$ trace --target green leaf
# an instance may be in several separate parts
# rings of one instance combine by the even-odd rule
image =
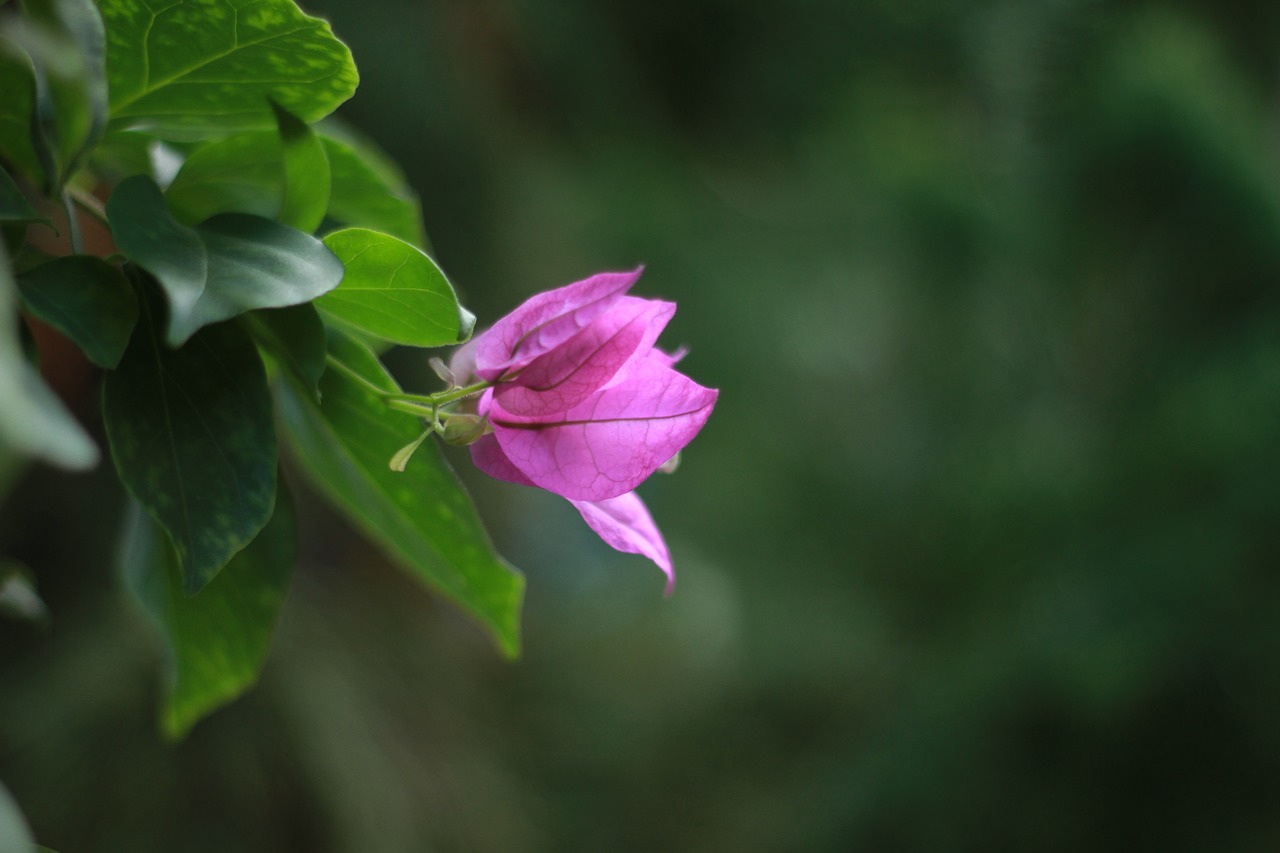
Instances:
[[[163,286],[170,308],[167,341],[177,347],[201,327],[252,310],[305,303],[336,287],[344,272],[337,258],[315,238],[270,220],[247,214],[221,214],[191,229],[170,216],[158,187],[149,177],[135,176],[118,185],[107,204],[107,214],[117,246],[139,265],[151,272]]]
[[[272,126],[269,98],[303,120],[311,123],[332,112],[354,93],[359,78],[348,48],[334,37],[326,21],[306,15],[290,0],[179,0],[153,6],[139,0],[100,0],[106,22],[112,127],[145,128],[162,137],[196,139],[210,135]]]
[[[27,200],[12,178],[4,168],[0,166],[0,222],[14,222],[23,223],[42,222],[46,221]]]
[[[364,333],[399,344],[422,347],[453,344],[468,337],[474,325],[474,317],[459,305],[452,287],[434,261],[419,249],[394,237],[365,229],[353,228],[331,233],[323,241],[343,263],[346,273],[339,287],[315,301],[316,306],[325,314]]]
[[[44,173],[41,160],[34,146],[32,123],[35,117],[36,88],[34,67],[29,56],[13,39],[0,34],[0,92],[5,93],[0,99],[0,153],[19,170],[35,180]]]
[[[146,610],[163,639],[169,661],[161,719],[163,731],[173,740],[184,736],[197,721],[242,694],[257,681],[292,574],[297,548],[295,514],[288,490],[281,483],[273,516],[262,532],[195,597],[185,597],[177,556],[162,530],[133,502],[126,523],[128,533],[122,553],[122,567],[126,585]]]
[[[137,328],[118,369],[106,375],[103,414],[112,455],[122,483],[174,540],[188,595],[197,593],[261,530],[271,516],[276,492],[277,449],[269,392],[261,359],[251,339],[239,323],[222,323],[203,328],[180,349],[172,350],[162,344],[157,299],[144,298]]]
[[[328,160],[320,141],[309,125],[301,121],[273,101],[271,105],[276,116],[283,153],[284,195],[279,216],[280,222],[308,233],[314,232],[321,224],[329,204],[330,186],[330,174]]]
[[[327,345],[325,327],[316,309],[310,304],[276,309],[266,309],[252,312],[245,316],[251,332],[256,339],[313,394],[318,394],[318,384],[326,366]]]
[[[381,151],[373,141],[332,120],[327,120],[317,129],[329,159],[332,184],[329,217],[344,225],[368,228],[395,236],[420,248],[429,249],[423,224],[420,201],[397,164]]]
[[[88,256],[68,256],[54,259],[29,270],[18,277],[17,282],[26,308],[34,315],[62,332],[80,347],[92,362],[104,368],[115,368],[124,352],[137,318],[137,300],[130,284],[119,270],[99,258]]]
[[[190,225],[222,212],[245,212],[273,218],[280,214],[284,193],[284,168],[281,142],[277,132],[249,132],[203,144],[191,152],[164,196],[175,217]],[[328,121],[316,129],[329,164],[331,180],[327,217],[341,224],[372,228],[420,246],[426,244],[419,203],[396,166],[370,142],[343,131],[335,137],[336,125]]]
[[[244,133],[200,145],[191,152],[165,193],[165,200],[176,218],[187,224],[196,224],[218,213],[239,212],[274,218],[279,214],[283,200],[284,172],[281,139],[276,131],[261,131]]]
[[[37,593],[34,577],[24,566],[9,560],[0,560],[0,614],[11,618],[34,622],[46,622],[48,618],[48,609]]]
[[[35,853],[36,846],[30,830],[16,802],[3,784],[0,784],[0,850],[15,853]]]
[[[7,33],[28,55],[34,68],[36,85],[37,153],[40,157],[50,186],[60,189],[102,135],[107,117],[106,40],[102,19],[92,0],[25,0],[27,16],[10,22]]]
[[[17,312],[17,289],[11,274],[6,249],[0,244],[0,445],[6,445],[20,453],[37,457],[58,466],[74,470],[84,470],[94,466],[98,459],[98,448],[23,357]]]
[[[370,350],[337,332],[331,337],[329,367],[321,381],[322,404],[285,382],[278,386],[277,395],[286,431],[301,465],[330,500],[417,579],[457,603],[489,629],[498,647],[509,657],[519,654],[519,618],[524,586],[524,577],[496,555],[471,502],[434,441],[418,449],[403,474],[390,471],[388,460],[422,433],[418,421],[389,411],[378,390],[395,392],[398,388]]]

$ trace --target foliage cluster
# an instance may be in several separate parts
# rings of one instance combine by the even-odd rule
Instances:
[[[369,141],[327,116],[354,93],[358,77],[350,52],[323,21],[303,13],[291,0],[182,0],[161,5],[138,0],[23,0],[0,11],[0,329],[0,450],[78,471],[99,463],[99,446],[42,378],[37,365],[49,338],[65,337],[104,375],[100,411],[111,462],[132,499],[120,548],[123,579],[153,620],[170,654],[161,727],[173,738],[245,690],[256,677],[290,579],[297,546],[295,508],[280,470],[279,445],[287,445],[312,483],[415,578],[455,602],[485,627],[503,654],[516,655],[523,578],[495,553],[469,499],[436,447],[423,447],[400,474],[387,461],[422,432],[414,419],[390,413],[384,398],[400,391],[377,354],[391,346],[440,347],[467,339],[475,322],[426,248],[419,202],[396,167]],[[40,610],[28,574],[13,566],[3,576],[30,613]]]

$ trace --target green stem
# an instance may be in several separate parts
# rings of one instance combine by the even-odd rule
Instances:
[[[62,199],[68,221],[68,231],[73,253],[79,255],[84,253],[83,240],[78,218],[72,197],[71,191],[67,189],[63,193]]]
[[[488,382],[480,382],[472,385],[462,387],[429,395],[420,395],[397,393],[383,393],[384,399],[394,407],[395,403],[417,404],[419,410],[437,408],[446,404],[460,400],[489,388],[492,384]]]

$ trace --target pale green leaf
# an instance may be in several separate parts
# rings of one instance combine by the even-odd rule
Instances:
[[[18,805],[4,785],[0,783],[0,851],[7,853],[34,853],[37,849],[29,827]]]

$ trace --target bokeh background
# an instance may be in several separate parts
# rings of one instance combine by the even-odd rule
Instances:
[[[109,552],[121,501],[108,476],[68,477],[41,469],[22,478],[0,516],[0,550],[32,564],[55,617],[47,630],[0,622],[0,772],[44,842],[61,851],[718,851],[1280,850],[1280,6],[1269,0],[1227,2],[708,0],[312,0],[352,47],[364,81],[343,115],[387,147],[421,194],[436,256],[484,323],[533,293],[602,270],[648,265],[637,292],[680,303],[663,343],[691,345],[685,372],[723,391],[716,412],[677,472],[642,489],[671,545],[680,581],[670,600],[650,563],[610,552],[557,497],[465,475],[502,551],[529,575],[524,660],[503,664],[474,627],[405,579],[307,494],[305,553],[260,686],[171,747],[154,730],[158,653],[145,623],[119,592]],[[433,387],[422,365],[399,359],[405,382]]]

